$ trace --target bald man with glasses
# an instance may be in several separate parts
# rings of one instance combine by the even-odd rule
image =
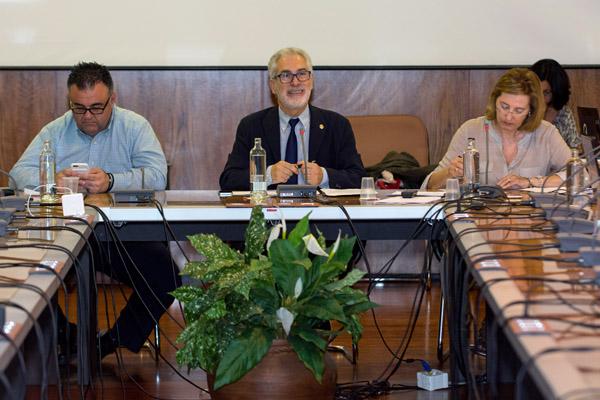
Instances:
[[[252,114],[242,119],[238,127],[234,145],[220,178],[220,186],[222,190],[249,190],[249,153],[254,144],[254,138],[260,138],[267,155],[267,182],[269,186],[281,184],[303,184],[318,185],[325,188],[360,188],[361,178],[366,175],[360,156],[357,151],[353,132],[349,122],[346,118],[336,113],[309,105],[314,79],[310,56],[303,50],[296,48],[284,48],[274,54],[268,63],[270,89],[277,99],[278,105]]]

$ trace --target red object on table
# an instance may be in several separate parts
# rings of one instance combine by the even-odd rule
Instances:
[[[386,182],[382,179],[380,178],[376,180],[376,184],[377,188],[382,189],[397,189],[401,188],[402,182],[401,180],[396,178],[393,182]]]

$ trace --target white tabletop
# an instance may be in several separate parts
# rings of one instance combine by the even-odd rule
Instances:
[[[221,204],[217,191],[198,191],[175,191],[157,192],[156,199],[163,204],[166,220],[173,221],[246,221],[250,219],[251,207],[226,207]],[[432,204],[396,204],[376,205],[371,202],[369,204],[353,205],[345,205],[346,209],[353,220],[419,220],[426,216],[432,216]],[[272,220],[279,220],[283,217],[287,220],[299,220],[310,212],[310,220],[344,220],[345,216],[341,209],[332,204],[327,206],[309,207],[297,206],[291,207],[267,208],[263,209],[266,218]],[[162,219],[157,209],[151,205],[116,204],[102,209],[111,221],[161,221]],[[433,209],[439,209],[438,205]]]

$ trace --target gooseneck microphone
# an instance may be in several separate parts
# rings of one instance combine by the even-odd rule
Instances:
[[[308,167],[307,165],[308,161],[308,157],[304,138],[305,130],[301,128],[299,132],[301,140],[302,152],[304,164],[304,176],[305,184],[309,184],[308,179]]]

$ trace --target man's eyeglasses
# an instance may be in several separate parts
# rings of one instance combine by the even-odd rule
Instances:
[[[519,107],[512,109],[511,109],[509,105],[505,103],[500,103],[496,108],[501,111],[507,114],[512,114],[516,116],[521,116],[528,112],[530,110],[527,108],[523,108]]]
[[[74,114],[82,115],[89,111],[91,114],[95,115],[99,115],[103,113],[108,105],[111,98],[111,96],[109,96],[109,97],[103,106],[93,105],[94,106],[88,108],[78,104],[75,104],[70,101],[70,108]]]
[[[274,77],[279,79],[281,83],[287,84],[292,82],[294,77],[300,82],[308,81],[310,79],[312,72],[307,70],[301,70],[296,73],[293,73],[289,71],[283,71]]]

